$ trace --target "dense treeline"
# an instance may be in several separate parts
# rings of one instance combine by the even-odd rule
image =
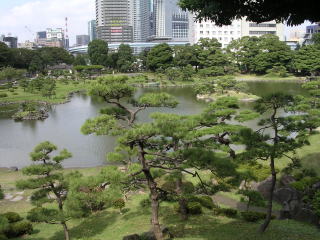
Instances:
[[[133,51],[127,44],[120,44],[118,51],[110,51],[106,42],[99,40],[95,40],[90,43],[88,49],[88,55],[78,55],[74,57],[65,50],[60,48],[42,48],[37,50],[17,49],[10,49],[3,43],[0,44],[0,68],[9,67],[27,69],[30,73],[43,72],[50,66],[62,63],[77,65],[98,65],[103,66],[108,70],[120,72],[132,72],[149,71],[166,73],[175,76],[175,72],[186,74],[180,78],[190,79],[189,74],[199,73],[202,76],[217,76],[236,73],[251,74],[269,74],[273,76],[285,77],[289,74],[302,75],[318,75],[320,71],[320,45],[318,33],[313,36],[313,45],[298,46],[296,50],[291,50],[290,47],[273,35],[264,35],[260,37],[245,37],[232,41],[226,48],[222,48],[221,44],[215,39],[203,38],[197,44],[193,45],[170,47],[167,43],[160,44],[148,50],[142,52],[138,56],[134,55]]]

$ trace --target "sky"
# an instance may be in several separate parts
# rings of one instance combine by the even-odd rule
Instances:
[[[65,17],[68,17],[68,27],[70,43],[74,45],[75,41],[76,35],[84,34],[88,34],[88,21],[95,19],[95,0],[0,0],[0,34],[6,34],[11,33],[12,36],[18,36],[18,41],[23,42],[26,40],[34,40],[36,32],[45,30],[47,28],[65,28]],[[24,27],[26,26],[32,31],[30,32]]]
[[[68,27],[70,42],[71,45],[75,43],[76,35],[88,34],[88,21],[95,19],[95,0],[0,0],[0,34],[6,34],[11,33],[12,36],[18,36],[18,41],[23,42],[26,40],[34,40],[36,32],[45,30],[47,28],[58,28],[60,27],[65,28],[65,17],[68,17]],[[294,28],[305,29],[305,26],[311,23],[306,23],[300,26]],[[285,32],[288,37],[291,28],[287,27]],[[27,26],[30,31],[25,28]]]

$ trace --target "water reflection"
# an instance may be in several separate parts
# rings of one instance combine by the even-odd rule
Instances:
[[[56,144],[60,148],[66,148],[73,153],[73,157],[65,162],[65,167],[87,167],[105,164],[105,159],[106,153],[113,150],[115,146],[115,138],[106,136],[85,136],[81,134],[80,129],[86,119],[91,118],[98,115],[100,109],[106,106],[102,99],[96,98],[92,98],[82,94],[78,94],[73,97],[71,102],[61,105],[54,106],[50,111],[50,117],[44,121],[15,122],[8,117],[4,117],[0,118],[0,167],[8,167],[13,166],[22,167],[30,164],[29,154],[36,144],[42,141],[48,140]],[[156,92],[165,91],[175,96],[180,104],[175,108],[150,108],[138,115],[138,120],[142,122],[150,121],[149,114],[156,111],[187,115],[200,113],[207,103],[195,100],[197,99],[192,87],[185,87],[183,88],[156,88],[138,89],[136,93],[136,97],[145,92]],[[272,92],[279,91],[283,91],[295,94],[304,93],[299,84],[295,83],[281,83],[251,82],[249,84],[251,92],[258,95],[263,95]],[[253,128],[257,127],[257,121],[251,121],[245,124]],[[242,103],[240,108],[251,108],[253,103]]]

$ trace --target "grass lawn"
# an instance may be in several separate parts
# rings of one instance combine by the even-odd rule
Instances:
[[[78,84],[68,83],[70,84],[64,84],[58,81],[57,80],[56,89],[56,95],[51,98],[45,97],[44,97],[38,92],[34,93],[26,92],[20,87],[13,92],[12,92],[5,90],[0,90],[0,94],[3,93],[7,93],[8,97],[0,98],[0,103],[3,102],[9,102],[30,101],[43,101],[51,103],[61,103],[65,101],[68,96],[68,94],[72,92],[86,89],[88,85],[88,81],[85,83],[81,82]]]
[[[299,159],[301,159],[302,166],[309,169],[314,169],[320,176],[320,134],[314,134],[309,138],[310,144],[300,149],[298,149],[296,154]],[[287,164],[291,161],[287,158],[282,158],[277,160],[276,164],[277,168],[282,169],[287,166]]]
[[[174,235],[175,239],[192,240],[275,240],[319,240],[320,232],[316,227],[306,224],[293,221],[286,221],[275,220],[265,234],[261,235],[256,232],[260,223],[249,223],[245,222],[239,218],[235,219],[219,216],[215,216],[211,210],[204,210],[203,214],[199,216],[191,216],[188,221],[182,221],[177,213],[175,213],[172,203],[161,203],[160,213],[161,219],[161,223],[169,228]],[[143,199],[147,198],[149,194],[143,193],[129,196],[129,200],[126,204],[127,212],[119,215],[119,211],[111,208],[95,214],[85,219],[76,219],[68,222],[72,239],[93,240],[121,240],[123,236],[136,233],[141,233],[150,230],[150,209],[141,207],[139,203]],[[61,225],[41,224],[34,224],[34,233],[23,238],[26,240],[59,240],[63,239],[63,233]],[[0,169],[0,180],[1,184],[7,193],[17,191],[14,186],[14,182],[22,177],[21,172],[9,172],[5,169]],[[23,200],[16,202],[0,201],[0,212],[12,211],[16,211],[25,217],[27,212],[31,207],[28,201]],[[95,175],[100,169],[98,168],[90,168],[86,169],[76,169],[86,175]],[[238,198],[238,196],[228,194],[232,197]],[[73,169],[66,169],[65,172],[69,172]],[[23,195],[28,195],[31,193],[27,192]]]
[[[230,90],[229,91],[225,91],[222,95],[222,93],[214,93],[209,95],[207,94],[201,95],[200,94],[199,99],[208,99],[215,100],[221,97],[234,97],[238,99],[240,101],[255,101],[261,98],[255,95],[242,92],[238,92]]]
[[[265,75],[246,74],[236,74],[235,77],[236,80],[247,81],[300,81],[305,79],[305,77],[287,76],[289,77],[276,77]]]

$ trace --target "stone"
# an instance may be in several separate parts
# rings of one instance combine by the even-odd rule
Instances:
[[[5,194],[4,198],[5,200],[9,200],[13,198],[13,195],[9,194]]]
[[[290,186],[290,184],[296,181],[292,176],[288,175],[285,175],[281,177],[280,182],[280,186],[286,186],[284,187]]]
[[[134,234],[130,235],[123,237],[123,240],[140,240],[141,239],[139,235],[137,234]]]
[[[274,193],[274,199],[278,202],[282,204],[282,203],[287,202],[289,203],[290,202],[293,200],[298,200],[299,198],[298,193],[297,191],[293,189],[288,187],[284,187],[284,188],[277,189]]]
[[[268,178],[261,182],[255,183],[254,181],[252,184],[252,189],[257,191],[261,193],[261,194],[264,198],[268,199],[270,195],[270,191],[272,182],[271,176],[269,177]]]
[[[17,196],[12,199],[9,201],[16,202],[20,201],[24,198],[22,196]]]

